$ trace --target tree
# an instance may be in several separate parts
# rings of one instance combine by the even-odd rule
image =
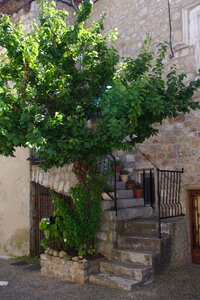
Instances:
[[[149,38],[145,42],[141,52],[137,58],[127,58],[120,62],[120,57],[113,45],[117,35],[115,31],[108,34],[103,34],[103,17],[97,22],[93,22],[89,28],[84,25],[92,10],[92,1],[84,0],[78,8],[74,25],[66,26],[67,11],[56,10],[55,2],[41,1],[38,18],[40,23],[33,23],[30,33],[24,34],[21,22],[13,25],[8,15],[1,16],[0,33],[0,45],[2,49],[0,63],[0,154],[8,156],[14,154],[15,147],[22,146],[36,149],[38,156],[43,160],[43,167],[47,169],[53,166],[61,166],[65,164],[77,161],[86,166],[117,149],[130,149],[138,142],[142,142],[147,138],[156,133],[153,124],[171,116],[176,116],[180,113],[199,108],[199,104],[191,98],[200,85],[199,77],[187,85],[183,83],[186,75],[182,73],[178,75],[173,65],[167,74],[164,68],[164,61],[167,50],[167,43],[162,44],[155,56],[149,49]]]

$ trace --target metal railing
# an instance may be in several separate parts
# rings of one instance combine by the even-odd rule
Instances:
[[[101,162],[100,165],[101,172],[107,174],[107,188],[104,192],[114,201],[114,205],[116,214],[117,217],[117,182],[116,163],[116,159],[114,155],[110,154],[104,157]]]
[[[182,169],[181,171],[175,170],[161,170],[151,161],[139,150],[137,149],[145,158],[149,160],[154,167],[155,168],[148,171],[143,170],[143,190],[144,206],[151,206],[156,212],[158,219],[158,233],[160,239],[161,237],[161,220],[176,217],[183,216],[182,205],[180,200],[181,180],[181,174],[185,171]],[[117,184],[116,161],[115,156],[111,154],[106,156],[105,156],[101,163],[101,172],[111,172],[108,178],[108,187],[112,187],[112,189],[105,191],[114,202],[115,209],[117,217]]]
[[[180,216],[183,215],[182,210],[182,206],[180,200],[181,177],[182,172],[183,174],[183,169],[180,171],[163,170],[157,169],[158,187],[158,198],[160,210],[160,218],[163,219]]]
[[[147,160],[154,166],[154,172],[150,170],[149,180],[149,184],[147,184],[147,178],[146,173],[147,172],[143,171],[143,178],[144,200],[144,205],[151,205],[152,208],[157,210],[158,222],[158,234],[161,239],[161,220],[176,217],[184,216],[182,209],[182,205],[180,200],[181,182],[181,176],[184,171],[184,168],[180,171],[176,170],[162,170],[157,167],[155,163],[148,158],[141,150],[135,147],[138,152],[142,154],[145,158]]]
[[[157,190],[158,208],[159,230],[159,238],[161,238],[161,220],[170,218],[183,216],[182,205],[180,201],[181,179],[181,174],[185,171],[182,169],[181,171],[163,170],[157,169]]]
[[[144,202],[144,206],[150,206],[157,211],[158,221],[158,233],[160,239],[161,237],[161,220],[170,218],[183,216],[182,205],[180,200],[181,180],[181,174],[185,171],[182,169],[181,171],[173,170],[162,170],[158,168],[155,168],[154,173],[152,169],[148,172],[143,170],[143,186],[144,194],[143,192]]]
[[[149,172],[143,170],[143,190],[144,206],[151,206],[153,209],[155,206],[155,181],[154,174],[153,170],[149,170]]]

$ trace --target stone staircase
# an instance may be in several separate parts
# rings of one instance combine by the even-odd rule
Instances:
[[[161,272],[164,267],[164,261],[163,257],[167,253],[168,241],[169,240],[167,235],[161,239],[158,238],[158,224],[156,219],[152,216],[153,212],[152,207],[144,207],[144,199],[135,199],[133,195],[133,190],[125,190],[125,184],[121,182],[117,182],[117,200],[118,214],[115,218],[114,203],[112,200],[108,201],[103,201],[102,206],[104,212],[105,220],[116,220],[116,239],[113,244],[113,248],[108,256],[108,259],[100,262],[100,272],[97,274],[92,274],[89,279],[91,283],[93,283],[109,287],[122,289],[127,291],[131,291],[137,287],[151,283],[154,279],[154,274]]]
[[[117,194],[117,219],[120,220],[133,218],[138,217],[149,217],[152,215],[153,211],[151,207],[144,207],[144,199],[138,199],[134,198],[134,195],[133,190],[127,190],[126,187],[126,183],[120,181],[120,174],[118,173],[116,174],[117,180],[116,184]],[[114,203],[113,199],[108,201],[103,201],[102,205],[102,209],[104,212],[104,214],[108,214],[114,212]]]

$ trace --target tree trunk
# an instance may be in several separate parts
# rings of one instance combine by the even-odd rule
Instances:
[[[81,183],[85,182],[87,171],[88,168],[79,160],[75,160],[77,161],[74,161],[73,165],[73,169],[72,170],[74,173],[78,181]]]

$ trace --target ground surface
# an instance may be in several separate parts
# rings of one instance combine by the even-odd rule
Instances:
[[[13,265],[16,261],[0,259],[0,281],[4,280],[9,282],[9,285],[4,287],[0,287],[0,300],[27,300],[31,299],[46,300],[78,300],[119,300],[126,299],[147,300],[145,299],[155,300],[159,299],[166,300],[172,300],[176,299],[181,300],[193,300],[200,299],[200,265],[189,265],[174,271],[169,272],[157,278],[154,283],[141,289],[138,289],[133,292],[125,292],[88,284],[80,285],[61,281],[54,278],[41,277],[39,269],[36,265],[27,264]]]

